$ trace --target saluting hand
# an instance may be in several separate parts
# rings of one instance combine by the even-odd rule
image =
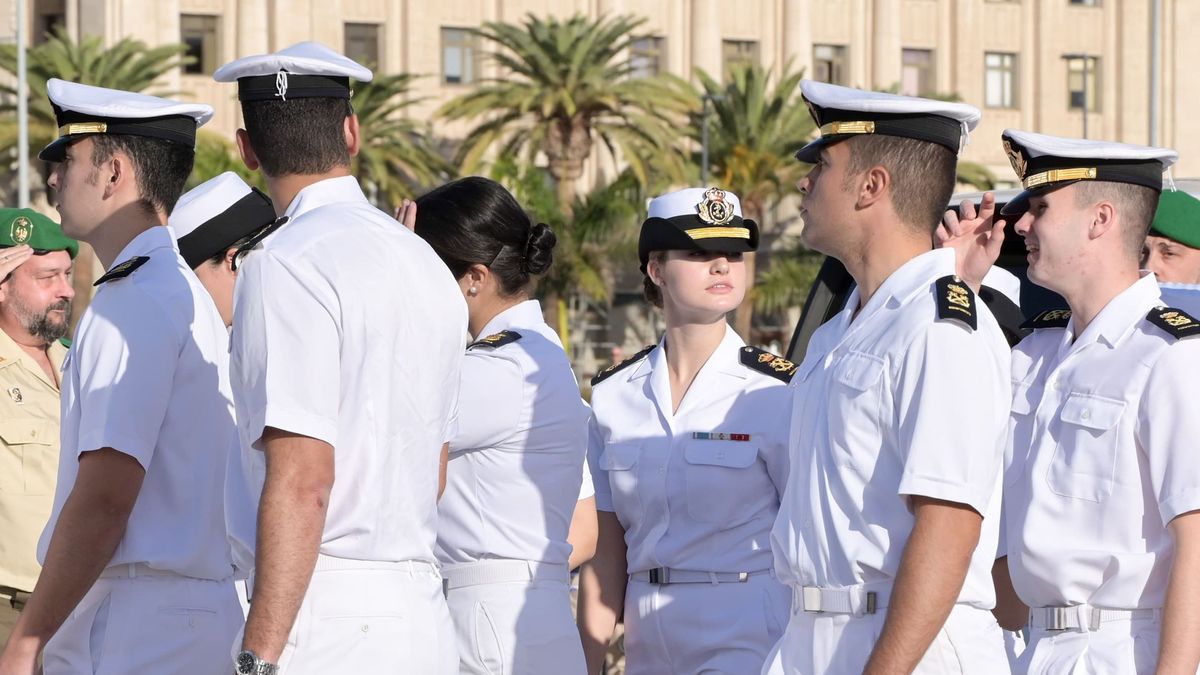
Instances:
[[[394,214],[394,218],[399,221],[407,228],[411,231],[415,232],[415,225],[417,210],[417,206],[414,200],[404,199],[399,207],[397,207]]]
[[[936,241],[941,248],[954,248],[957,257],[956,270],[959,277],[978,292],[984,277],[999,257],[1004,236],[1005,220],[994,220],[996,208],[994,193],[988,192],[982,197],[978,214],[972,201],[961,202],[961,218],[953,209],[947,210],[935,233]]]
[[[0,249],[0,284],[8,280],[10,274],[33,255],[33,249],[27,245],[18,246]]]

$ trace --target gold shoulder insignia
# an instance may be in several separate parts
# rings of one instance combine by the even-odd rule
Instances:
[[[1150,311],[1146,318],[1152,323],[1162,329],[1177,340],[1200,335],[1200,321],[1179,309],[1168,307],[1159,307]]]
[[[629,358],[621,362],[612,365],[595,375],[590,382],[591,386],[594,387],[617,372],[637,362],[649,354],[658,345],[649,345]]]
[[[790,382],[797,369],[797,365],[789,360],[766,351],[750,346],[746,346],[741,349],[739,354],[740,362],[751,369],[776,378],[786,383]]]
[[[151,259],[147,256],[137,256],[115,266],[99,278],[94,284],[95,287],[112,280],[123,278],[128,276],[145,263]]]
[[[1020,328],[1025,329],[1062,328],[1067,326],[1071,316],[1071,310],[1067,309],[1050,309],[1042,312],[1033,318],[1021,324]]]
[[[967,284],[961,281],[957,276],[952,275],[938,279],[935,284],[938,319],[943,320],[953,320],[961,323],[973,331],[977,328],[977,313],[974,293]]]
[[[472,349],[478,347],[484,347],[495,348],[520,340],[522,336],[519,332],[505,330],[480,339],[468,345],[467,349]]]

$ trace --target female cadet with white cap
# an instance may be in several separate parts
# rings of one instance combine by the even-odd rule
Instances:
[[[786,384],[795,370],[793,363],[744,344],[725,319],[745,298],[744,252],[756,250],[758,225],[743,218],[737,196],[719,189],[690,188],[653,199],[639,239],[639,256],[648,298],[663,309],[667,329],[661,342],[594,377],[589,445],[599,516],[598,551],[581,578],[579,621],[590,673],[597,673],[624,603],[626,667],[628,674],[757,673],[790,615],[790,592],[773,577],[769,536],[787,473],[787,425],[790,397]]]
[[[439,504],[437,552],[458,640],[461,673],[579,674],[584,671],[583,655],[570,610],[568,531],[579,493],[587,440],[587,409],[558,336],[544,321],[539,302],[528,297],[532,279],[550,268],[556,237],[547,225],[533,223],[510,193],[495,181],[470,176],[442,186],[416,200],[415,232],[429,243],[458,281],[468,306],[471,342],[462,366],[457,431],[451,441],[445,494]]]

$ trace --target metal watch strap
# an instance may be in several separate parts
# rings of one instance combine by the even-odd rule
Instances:
[[[259,657],[251,651],[242,651],[237,658],[238,675],[278,675],[279,671],[279,665],[268,662]],[[241,668],[241,663],[250,659],[253,663],[253,668],[249,673]]]

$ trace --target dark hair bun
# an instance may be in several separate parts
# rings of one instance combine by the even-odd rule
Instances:
[[[525,248],[522,267],[529,275],[540,275],[544,273],[550,268],[553,258],[553,251],[557,240],[556,236],[550,227],[543,223],[537,223],[530,227]]]

